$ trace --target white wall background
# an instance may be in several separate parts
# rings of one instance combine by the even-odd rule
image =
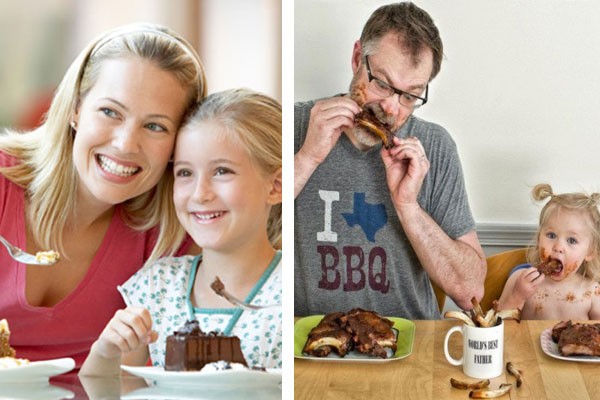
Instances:
[[[445,56],[440,73],[430,86],[430,101],[415,114],[447,128],[458,144],[473,212],[477,223],[518,224],[536,224],[541,205],[531,201],[530,190],[536,183],[549,182],[556,192],[579,191],[600,192],[600,13],[600,2],[589,0],[452,0],[416,0],[417,4],[429,12],[441,31]],[[295,2],[294,14],[295,24],[295,101],[312,99],[346,91],[351,79],[351,55],[352,47],[369,15],[380,5],[390,1],[344,0],[303,0]]]

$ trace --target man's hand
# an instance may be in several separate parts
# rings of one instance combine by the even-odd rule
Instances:
[[[312,174],[319,165],[323,162],[337,142],[340,136],[345,129],[350,129],[354,127],[354,116],[362,110],[357,103],[348,97],[336,97],[316,102],[311,111],[310,119],[305,141],[301,148],[295,155],[294,176],[294,185],[295,197],[297,197]]]
[[[360,107],[352,100],[348,97],[338,97],[317,101],[311,110],[310,120],[305,141],[299,152],[306,158],[318,165],[322,163],[336,143],[344,129],[351,129],[354,125],[354,116],[361,111]]]
[[[430,165],[421,142],[416,137],[409,137],[401,139],[394,137],[393,139],[395,146],[390,149],[381,148],[381,156],[385,166],[388,186],[393,203],[397,210],[408,205],[414,206],[417,202],[417,197],[421,189],[424,178],[429,170]]]

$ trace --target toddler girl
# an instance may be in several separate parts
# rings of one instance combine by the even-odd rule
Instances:
[[[508,278],[499,302],[500,309],[521,308],[523,319],[567,319],[584,320],[600,318],[600,285],[598,281],[600,274],[600,216],[598,208],[600,194],[595,193],[590,196],[579,193],[553,194],[551,186],[546,184],[539,184],[533,188],[533,198],[538,201],[549,198],[540,215],[536,246],[532,248],[528,256],[529,263],[516,267]],[[559,267],[547,277],[537,270],[536,265],[552,260],[558,261]]]

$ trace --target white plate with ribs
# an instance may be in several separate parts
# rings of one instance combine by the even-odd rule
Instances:
[[[541,347],[544,353],[551,357],[558,359],[569,361],[583,362],[600,363],[600,357],[596,356],[582,355],[577,355],[565,356],[560,353],[557,343],[554,342],[552,338],[552,328],[548,328],[541,333],[540,340]]]

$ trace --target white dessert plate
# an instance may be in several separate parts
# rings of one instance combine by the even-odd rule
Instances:
[[[282,376],[281,369],[267,369],[266,371],[250,370],[226,370],[213,372],[191,371],[167,371],[162,367],[137,367],[122,365],[122,369],[134,375],[145,378],[152,381],[159,386],[171,387],[194,386],[208,386],[217,387],[225,385],[228,387],[262,387],[273,386],[277,387],[281,382]]]
[[[0,368],[0,383],[22,383],[47,382],[50,377],[62,374],[71,371],[75,366],[75,361],[71,358],[62,358],[58,359],[38,361],[33,361],[28,364],[12,367]]]
[[[560,353],[558,349],[558,345],[552,340],[552,328],[548,328],[541,333],[540,337],[540,341],[541,347],[544,353],[551,357],[558,359],[570,361],[583,362],[600,363],[600,357],[596,356],[578,355],[568,356],[564,356]]]

